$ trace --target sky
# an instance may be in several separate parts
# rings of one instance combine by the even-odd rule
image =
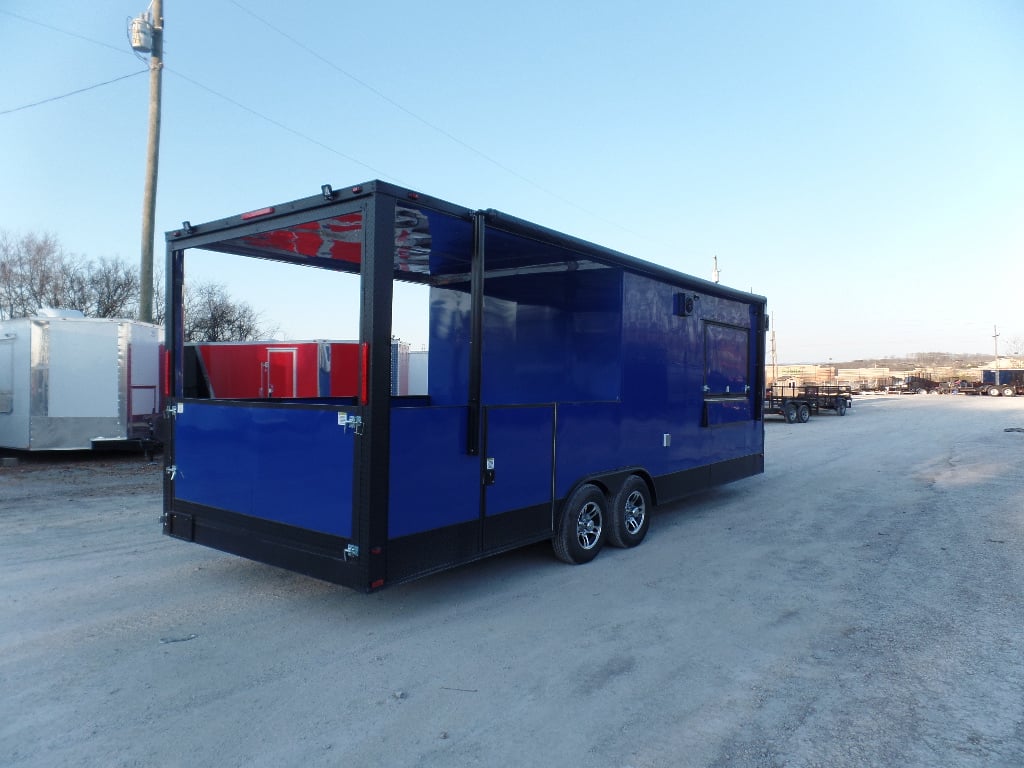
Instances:
[[[778,364],[890,358],[919,352],[986,353],[1024,343],[1024,7],[1020,0],[696,1],[483,3],[226,0],[164,0],[165,50],[155,253],[162,263],[165,231],[317,194],[325,182],[338,188],[378,178],[474,209],[491,208],[708,280],[717,256],[722,284],[768,297]],[[74,254],[139,262],[149,100],[148,61],[129,50],[127,20],[147,10],[142,1],[0,0],[0,229],[11,235],[50,233]],[[261,308],[268,293],[279,299],[267,321],[289,338],[337,337],[325,318],[341,311],[328,286],[289,287],[287,276],[246,263],[189,263],[190,277],[223,284],[231,295]]]

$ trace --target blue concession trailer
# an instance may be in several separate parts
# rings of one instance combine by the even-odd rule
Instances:
[[[326,184],[317,196],[167,233],[168,432],[162,525],[166,534],[369,592],[537,541],[551,540],[556,556],[569,563],[589,562],[605,544],[635,547],[647,533],[653,506],[704,489],[764,472],[765,298],[704,281],[490,210],[476,211],[376,180],[337,191]],[[214,399],[197,381],[196,363],[183,340],[183,286],[186,258],[215,259],[221,253],[344,273],[357,284],[359,358],[352,376],[354,396],[293,399]],[[426,395],[392,396],[392,305],[400,283],[417,283],[429,296],[424,323],[429,335]]]

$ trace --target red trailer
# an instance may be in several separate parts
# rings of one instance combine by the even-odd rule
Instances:
[[[195,395],[221,399],[283,399],[329,397],[356,397],[359,393],[358,370],[358,342],[318,340],[312,341],[209,342],[186,345],[186,364],[195,365],[195,375],[189,378],[204,393]],[[421,394],[409,391],[409,344],[396,340],[392,344],[393,395]]]
[[[258,342],[207,342],[188,345],[196,370],[198,386],[206,386],[209,397],[221,399],[281,399],[321,397],[352,397],[357,394],[358,344],[354,342],[324,341],[262,341]]]

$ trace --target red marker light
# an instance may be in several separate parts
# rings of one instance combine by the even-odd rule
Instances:
[[[358,194],[362,192],[363,190],[362,186],[353,186],[350,191],[354,194]]]
[[[408,194],[408,198],[412,200],[419,200],[420,198],[420,194],[416,192],[409,192]]]
[[[260,209],[248,212],[241,215],[241,220],[247,220],[260,217],[274,213],[275,209],[274,207],[266,207]]]

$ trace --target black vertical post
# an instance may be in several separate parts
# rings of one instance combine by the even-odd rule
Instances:
[[[367,585],[371,590],[383,586],[387,575],[386,567],[389,501],[391,339],[395,233],[395,199],[388,195],[376,192],[370,199],[364,215],[364,249],[361,267],[361,379],[366,397],[363,406],[363,434],[358,439],[359,480],[357,494],[360,527],[361,559],[367,563]]]
[[[485,218],[484,212],[477,212],[474,216],[474,248],[471,261],[470,302],[471,302],[469,372],[467,454],[472,455],[480,455],[481,394],[484,291]]]
[[[181,398],[183,390],[183,350],[185,341],[184,335],[183,300],[184,266],[184,250],[176,250],[168,243],[165,281],[164,338],[165,349],[170,353],[166,360],[168,368],[166,372],[170,386],[168,397]]]
[[[163,375],[163,380],[158,383],[161,394],[157,401],[161,404],[162,433],[161,437],[164,443],[163,506],[163,527],[165,534],[171,531],[171,513],[174,495],[173,471],[167,471],[176,464],[175,417],[167,412],[167,406],[172,402],[180,399],[183,394],[184,321],[183,310],[184,250],[175,249],[168,242],[166,256],[164,323]]]

